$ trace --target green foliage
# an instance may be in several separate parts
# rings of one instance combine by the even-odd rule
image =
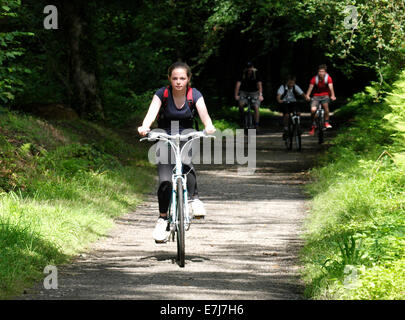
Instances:
[[[4,297],[4,293],[10,293],[22,290],[27,282],[32,282],[34,279],[42,277],[42,269],[44,265],[60,263],[66,260],[66,259],[56,246],[49,241],[43,239],[39,233],[33,230],[31,226],[27,224],[16,224],[14,219],[6,218],[4,212],[0,217],[0,248],[1,253],[0,266],[0,277],[1,281],[0,292],[0,297]],[[4,198],[0,198],[0,209],[7,210],[4,206]],[[10,206],[9,208],[15,210],[15,207]]]
[[[60,173],[64,176],[73,176],[80,172],[85,172],[91,170],[96,172],[101,171],[106,167],[110,168],[118,165],[118,160],[114,157],[99,150],[94,145],[74,143],[57,149],[53,152],[46,155],[38,165],[43,165],[43,169],[47,170],[51,169]]]
[[[376,103],[370,94],[358,94],[343,108],[337,114],[341,116],[352,113],[356,117],[351,126],[343,129],[332,142],[332,146],[321,160],[322,165],[311,172],[315,180],[307,189],[314,198],[311,205],[311,213],[306,222],[306,234],[307,244],[303,252],[303,259],[306,265],[304,275],[308,285],[307,295],[313,298],[324,299],[405,299],[405,278],[403,272],[397,273],[403,265],[405,256],[405,164],[398,156],[403,154],[405,146],[403,136],[405,129],[402,124],[405,119],[405,100],[400,98],[405,94],[405,70],[398,81],[394,83],[392,91],[386,97],[384,102]],[[357,274],[354,288],[346,285],[345,267],[350,265],[355,266]],[[372,87],[367,92],[372,93]]]
[[[355,299],[380,300],[403,300],[405,296],[405,282],[403,278],[403,271],[405,267],[405,259],[401,259],[392,262],[388,262],[384,265],[377,265],[370,268],[359,268],[359,278],[357,287],[353,290],[349,290],[342,293],[344,298]]]
[[[230,129],[234,130],[240,128],[239,121],[239,111],[238,107],[232,107],[224,106],[224,107],[213,110],[210,113],[214,125],[217,129],[222,131],[226,129]],[[201,128],[203,127],[202,125]]]
[[[23,76],[30,73],[31,70],[17,63],[18,57],[22,56],[26,50],[21,43],[21,39],[27,36],[32,36],[32,33],[19,31],[13,29],[4,32],[0,32],[0,102],[5,103],[14,100],[16,93],[21,92],[24,86]],[[0,20],[7,20],[9,24],[18,18],[17,11],[21,4],[21,0],[0,0]]]
[[[124,88],[119,81],[112,80],[112,81],[105,85],[109,87],[106,91],[104,95],[106,118],[110,123],[119,127],[128,123],[128,119],[135,117],[137,119],[145,116],[153,96],[154,92],[149,90],[139,94],[137,94],[132,90]]]
[[[84,6],[91,15],[85,15],[87,32],[91,52],[83,51],[83,61],[92,65],[97,79],[97,84],[108,121],[115,125],[121,125],[125,120],[144,112],[151,91],[167,83],[167,67],[179,58],[192,66],[196,84],[212,99],[219,97],[223,99],[227,85],[218,85],[220,81],[229,81],[233,75],[217,75],[216,64],[211,62],[221,54],[231,54],[223,48],[229,43],[239,41],[245,45],[247,53],[242,52],[230,60],[236,64],[248,54],[254,59],[271,55],[286,46],[292,47],[291,42],[308,43],[318,52],[325,55],[348,76],[364,67],[376,70],[377,80],[384,86],[381,75],[389,82],[398,76],[396,71],[405,61],[403,0],[350,1],[310,0],[264,1],[260,0],[240,1],[203,0],[194,2],[165,0],[156,2],[128,2],[88,1]],[[0,101],[17,105],[32,103],[63,103],[76,109],[72,65],[71,35],[65,19],[60,19],[60,30],[45,30],[38,15],[47,3],[43,1],[27,1],[22,4],[17,0],[3,0],[0,12],[0,18],[6,18],[7,26],[0,36]],[[359,15],[357,29],[345,28],[345,20],[348,14],[345,9],[347,5],[356,5]],[[383,88],[376,88],[378,98]],[[287,58],[282,64],[292,62]]]
[[[43,268],[47,265],[67,262],[73,255],[86,248],[88,244],[105,234],[112,225],[112,219],[133,209],[153,185],[151,166],[146,160],[147,147],[110,129],[83,120],[71,122],[65,121],[52,123],[12,112],[1,112],[0,118],[0,297],[4,298],[19,294],[25,289],[43,277]]]
[[[241,5],[241,1],[221,1],[216,0],[212,1],[204,1],[204,4],[208,7],[212,8],[211,14],[203,24],[204,36],[201,40],[201,52],[192,59],[195,63],[193,68],[197,69],[197,75],[202,70],[204,64],[212,55],[216,54],[222,40],[229,30],[235,27],[238,22],[241,15],[245,10]]]
[[[405,29],[405,3],[401,0],[389,1],[385,0],[363,1],[354,1],[350,0],[338,1],[307,0],[298,2],[293,6],[289,7],[289,15],[294,11],[297,17],[294,21],[290,39],[294,41],[304,38],[316,38],[316,46],[325,50],[326,55],[350,77],[355,66],[367,67],[375,70],[379,77],[380,86],[383,82],[383,74],[387,74],[387,66],[396,72],[405,61],[404,49],[405,45],[403,36]],[[348,6],[352,6],[356,8],[355,20],[350,18],[351,12]]]

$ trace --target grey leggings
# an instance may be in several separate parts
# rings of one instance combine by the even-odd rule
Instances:
[[[167,152],[172,148],[160,148],[160,154],[157,158],[158,161],[157,166],[159,178],[159,185],[157,193],[159,205],[159,213],[167,213],[168,211],[171,199],[173,187],[172,186],[172,176],[175,165],[171,163],[171,159],[175,159],[174,158],[173,152]],[[191,158],[186,157],[183,161],[183,173],[187,173],[187,187],[188,195],[189,199],[194,199],[198,198],[197,182],[196,177],[196,173],[193,165],[191,162]],[[162,159],[166,159],[169,161],[162,161]],[[185,142],[182,142],[181,145],[182,147]],[[164,158],[161,158],[159,162],[159,156]]]

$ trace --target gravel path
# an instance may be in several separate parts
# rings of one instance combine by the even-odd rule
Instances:
[[[200,198],[205,204],[208,214],[206,220],[194,222],[186,235],[186,267],[181,269],[173,260],[176,255],[176,242],[156,245],[151,236],[157,216],[157,203],[154,191],[136,211],[116,220],[116,226],[107,237],[94,244],[90,253],[81,255],[70,265],[58,268],[59,288],[55,290],[45,290],[40,283],[21,299],[302,299],[303,287],[299,280],[297,254],[302,244],[300,237],[302,223],[306,208],[306,199],[301,188],[306,179],[306,172],[320,148],[314,138],[303,135],[303,153],[286,152],[280,134],[267,130],[262,130],[257,137],[257,169],[254,175],[249,176],[237,175],[237,165],[197,165]]]

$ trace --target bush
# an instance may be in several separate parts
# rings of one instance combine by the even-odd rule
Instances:
[[[405,70],[394,84],[393,89],[387,96],[384,102],[374,102],[372,95],[372,87],[367,90],[370,94],[363,93],[355,95],[350,103],[337,113],[341,115],[355,114],[355,120],[350,127],[344,128],[332,142],[332,146],[321,160],[321,166],[312,170],[313,182],[308,186],[308,191],[313,197],[310,214],[306,221],[306,245],[301,255],[305,264],[303,276],[308,285],[306,292],[307,296],[320,299],[405,299],[405,274],[399,271],[404,262],[405,254],[405,167],[402,156],[405,149],[404,133],[405,105],[403,97],[405,92]],[[347,284],[349,266],[356,270],[356,278],[353,287]]]

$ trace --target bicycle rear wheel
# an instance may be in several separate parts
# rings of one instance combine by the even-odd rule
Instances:
[[[184,267],[185,263],[185,237],[184,218],[183,187],[181,179],[178,179],[177,182],[177,220],[178,218],[176,231],[177,235],[177,260],[180,267]]]

